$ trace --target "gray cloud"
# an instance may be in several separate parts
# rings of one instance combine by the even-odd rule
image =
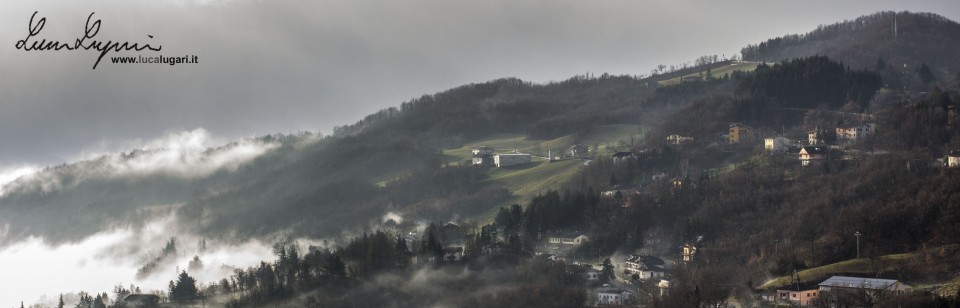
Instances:
[[[930,11],[958,20],[960,7],[954,0],[901,3],[897,1],[818,1],[810,2],[754,1],[466,1],[417,0],[409,1],[187,1],[54,1],[8,1],[0,5],[0,71],[0,145],[0,167],[21,164],[51,164],[75,159],[75,153],[92,145],[117,145],[123,140],[155,138],[167,132],[200,127],[227,138],[300,130],[329,130],[335,125],[350,123],[368,113],[425,94],[466,83],[511,76],[539,82],[562,79],[585,72],[641,75],[660,63],[670,64],[690,60],[702,54],[734,54],[744,45],[782,34],[805,32],[820,25],[882,10]],[[26,35],[27,21],[34,11],[49,19],[40,37],[70,42],[81,34],[86,16],[93,11],[103,24],[97,39],[157,43],[163,46],[162,52],[122,52],[115,55],[198,55],[201,63],[176,65],[112,64],[106,58],[95,71],[90,69],[96,57],[94,52],[25,52],[12,46]]]

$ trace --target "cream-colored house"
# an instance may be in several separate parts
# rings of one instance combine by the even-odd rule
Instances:
[[[548,241],[550,244],[561,245],[568,245],[577,246],[584,243],[590,239],[584,233],[574,232],[564,232],[562,233],[555,233],[548,236]]]
[[[946,163],[947,167],[952,168],[960,167],[960,150],[954,150],[956,151],[951,151],[947,156],[947,158]]]
[[[784,137],[775,137],[773,138],[768,138],[764,139],[764,148],[767,153],[781,153],[786,152],[790,149],[792,140]]]

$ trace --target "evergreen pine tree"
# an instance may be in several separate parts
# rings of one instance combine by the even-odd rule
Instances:
[[[602,263],[601,278],[604,281],[613,281],[615,278],[614,267],[610,259],[606,258]]]
[[[170,298],[174,301],[182,301],[196,299],[198,292],[196,285],[196,280],[184,271],[182,271],[175,284],[172,280],[170,283],[171,288],[170,291]]]

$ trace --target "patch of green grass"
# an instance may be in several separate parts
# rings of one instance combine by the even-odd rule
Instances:
[[[540,159],[527,164],[511,166],[499,168],[491,168],[489,180],[501,184],[513,193],[515,197],[508,203],[519,203],[526,201],[540,193],[550,189],[554,189],[574,175],[583,164],[582,160],[572,159],[550,162]]]
[[[591,146],[591,157],[603,153],[594,148],[598,144],[602,150],[608,145],[612,146],[622,141],[629,144],[631,136],[638,144],[646,130],[642,125],[628,124],[614,124],[594,127],[582,136],[569,135],[549,140],[531,139],[521,134],[497,134],[467,143],[461,148],[443,150],[443,160],[445,164],[453,164],[470,160],[472,156],[472,149],[487,145],[496,149],[495,153],[511,153],[515,150],[535,155],[532,162],[528,164],[498,168],[492,167],[489,172],[490,177],[489,181],[502,185],[513,193],[513,197],[505,202],[502,206],[525,203],[538,194],[549,189],[555,189],[575,175],[584,162],[578,159],[566,159],[549,163],[544,157],[551,149],[556,155],[558,151],[569,156],[569,148],[577,143]],[[494,209],[475,218],[482,220],[492,218],[498,209]]]
[[[497,134],[475,141],[466,144],[460,148],[443,150],[443,155],[444,163],[449,164],[472,159],[472,149],[483,146],[487,146],[495,148],[497,153],[511,153],[516,149],[524,150],[542,142],[544,140],[528,139],[524,134]]]
[[[815,282],[819,282],[826,279],[835,274],[841,273],[846,274],[856,273],[867,274],[875,274],[878,270],[887,271],[892,271],[908,262],[914,255],[910,253],[905,253],[901,254],[894,254],[882,256],[877,259],[863,258],[848,260],[796,272],[801,283]],[[774,288],[793,283],[794,279],[794,275],[790,274],[772,279],[764,283],[760,288]]]
[[[578,143],[590,146],[592,151],[598,150],[593,146],[598,146],[603,149],[621,142],[629,143],[632,137],[635,143],[639,143],[645,132],[645,128],[641,125],[629,124],[614,124],[594,127],[578,139],[575,135],[568,135],[549,140],[531,139],[522,134],[495,134],[482,139],[470,142],[459,148],[443,150],[443,162],[448,165],[472,159],[472,149],[484,146],[494,147],[497,153],[511,153],[515,150],[524,153],[529,153],[539,156],[546,156],[549,151],[560,152],[569,156],[569,148]]]
[[[727,74],[731,74],[735,71],[740,71],[749,72],[754,70],[761,62],[739,62],[737,63],[732,63],[728,65],[711,69],[711,73],[714,78],[720,78]],[[677,77],[675,78],[659,81],[659,85],[664,86],[671,85],[675,85],[679,83],[682,77]],[[683,79],[703,79],[699,72],[693,73],[682,76]],[[706,75],[705,69],[702,75]]]
[[[580,143],[591,146],[591,150],[603,150],[608,148],[608,146],[617,144],[621,142],[629,143],[632,136],[634,143],[639,143],[646,133],[646,129],[642,125],[626,124],[613,124],[594,127],[580,139]],[[593,149],[594,145],[599,145],[600,149]]]

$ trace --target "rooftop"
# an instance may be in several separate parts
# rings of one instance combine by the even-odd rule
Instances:
[[[821,154],[826,153],[827,149],[826,147],[814,146],[807,146],[802,148],[802,151],[804,151],[809,154]]]
[[[152,294],[130,294],[123,298],[123,301],[130,302],[136,302],[153,301],[157,301],[159,300],[159,296]]]
[[[819,286],[854,288],[877,289],[886,289],[896,285],[902,285],[904,284],[896,280],[890,279],[866,278],[858,277],[836,276],[832,276],[832,277],[820,283]]]

